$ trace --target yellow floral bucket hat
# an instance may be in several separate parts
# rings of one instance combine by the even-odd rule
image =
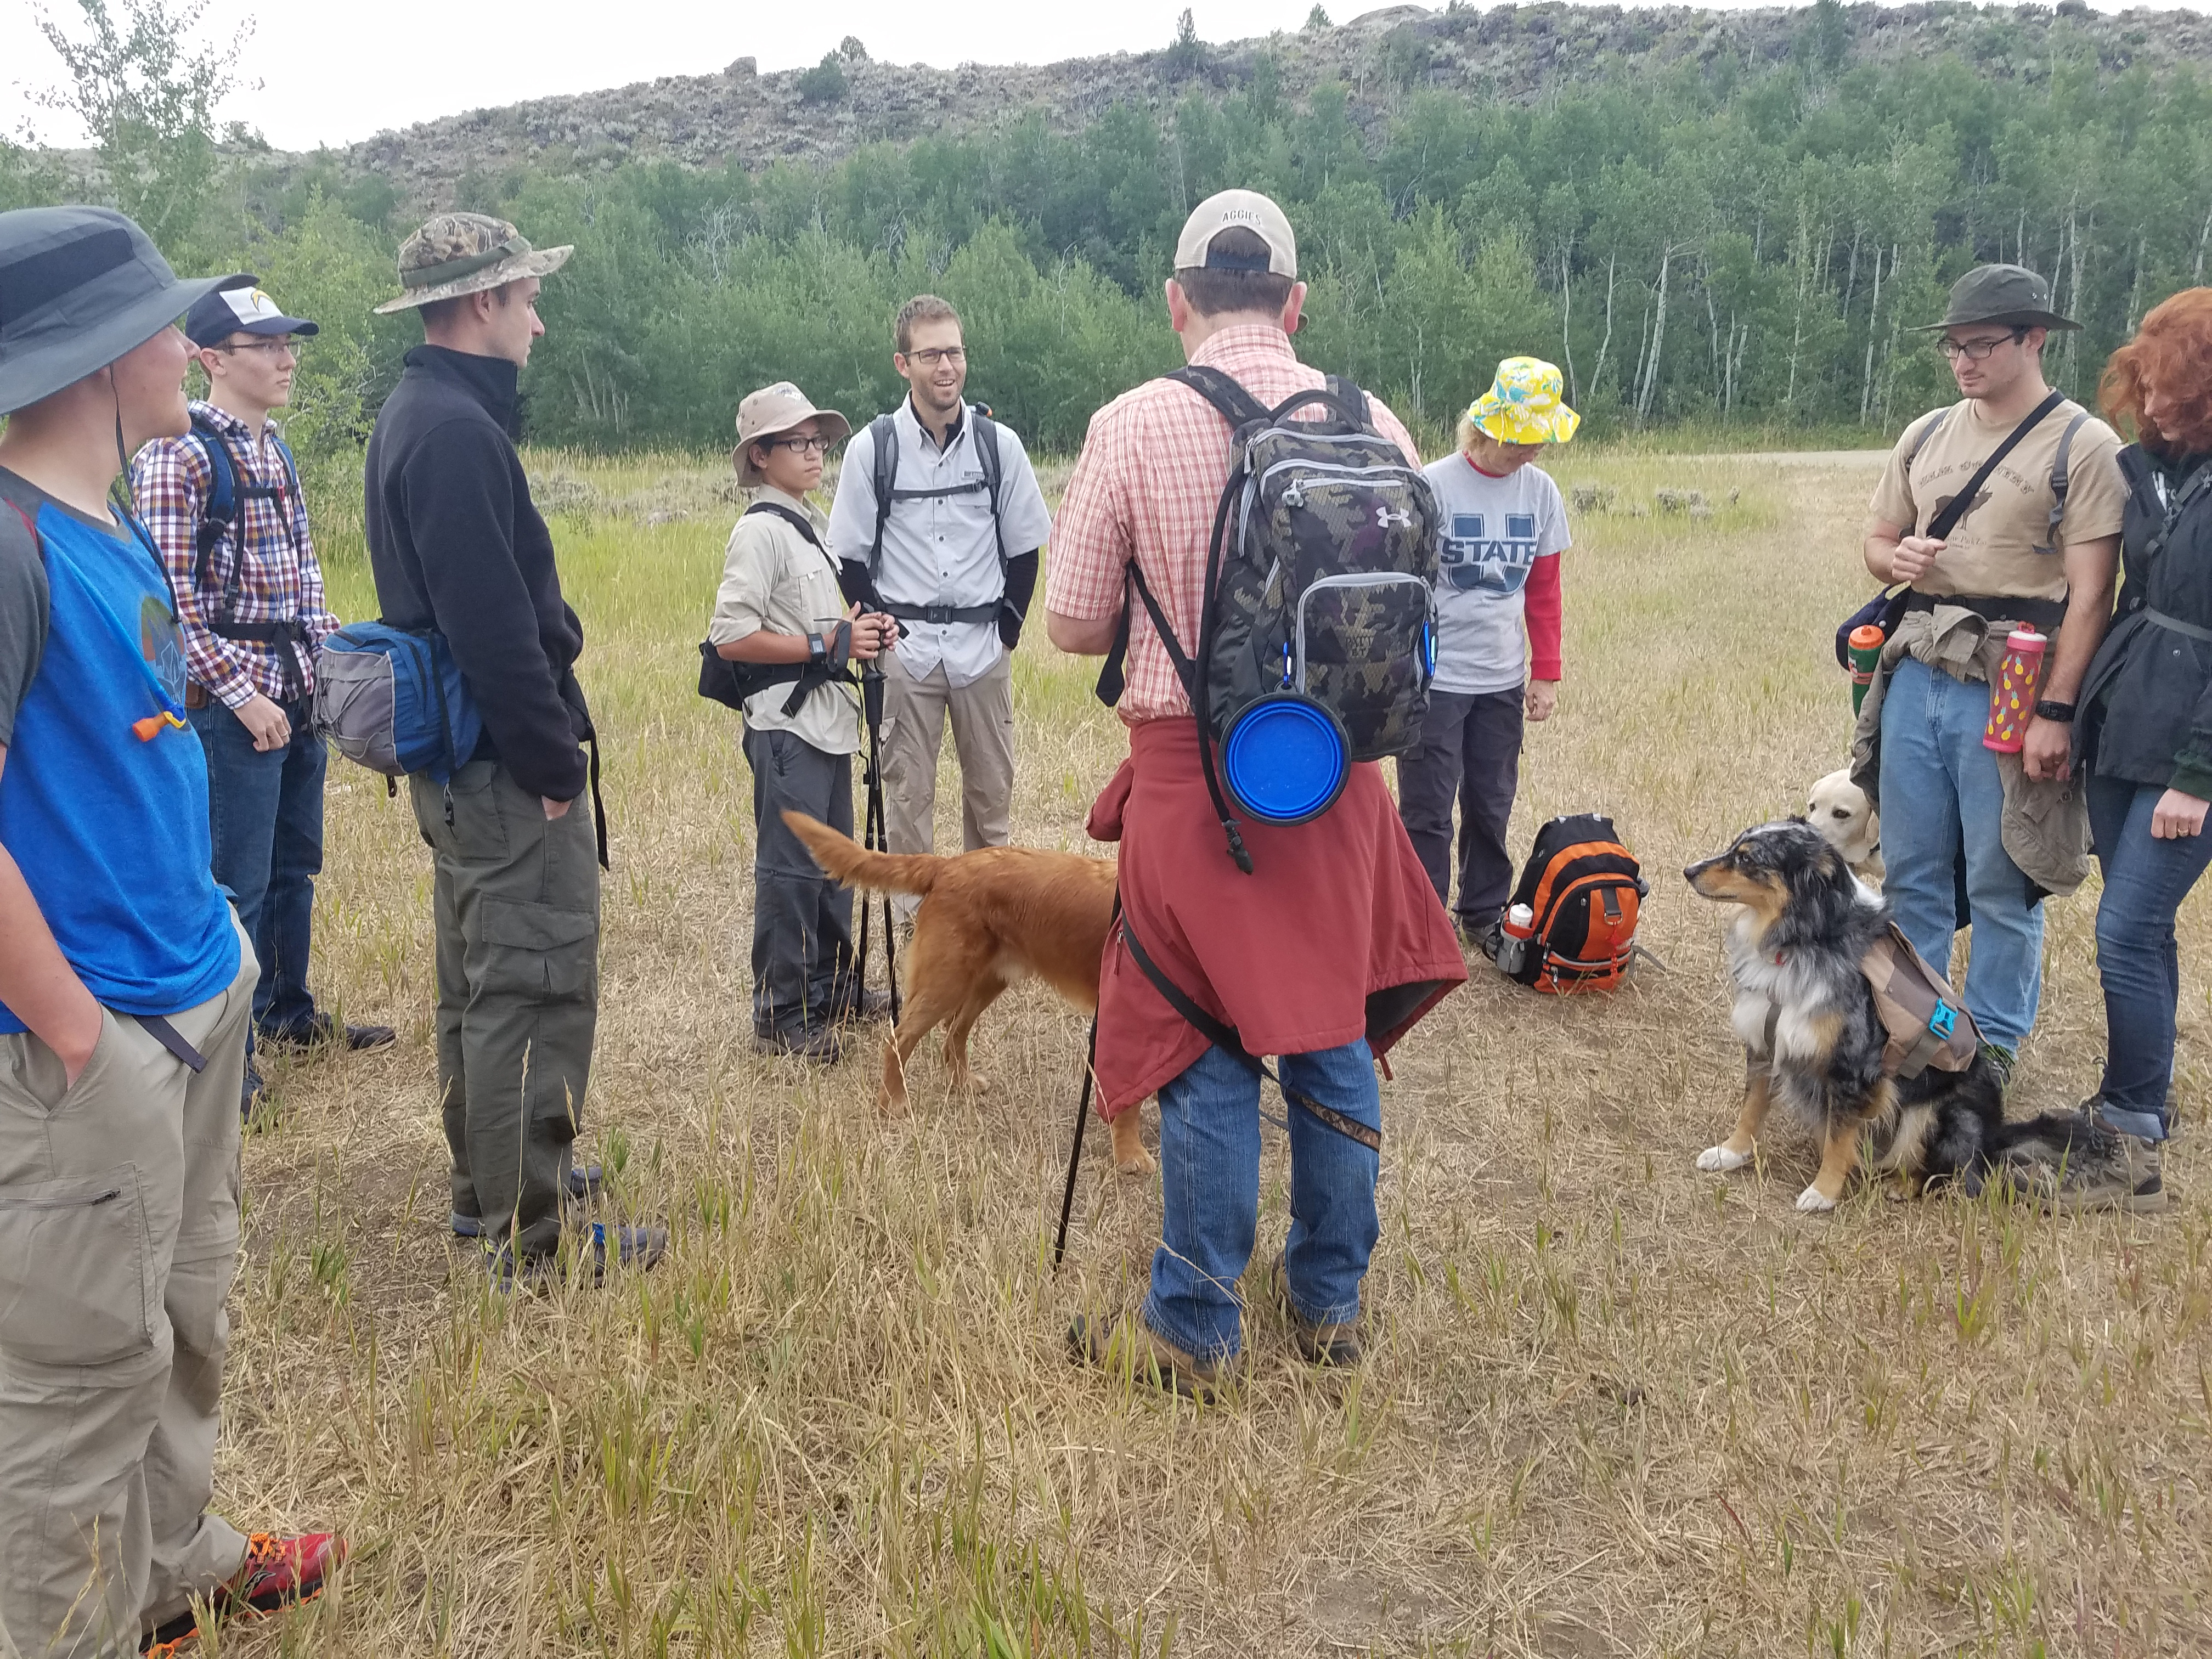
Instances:
[[[1573,438],[1581,417],[1564,403],[1562,372],[1553,363],[1528,356],[1516,356],[1500,362],[1493,386],[1468,408],[1465,417],[1478,429],[1500,442],[1526,445],[1563,443]]]

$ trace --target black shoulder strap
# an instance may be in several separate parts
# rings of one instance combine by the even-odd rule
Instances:
[[[2079,429],[2089,417],[2087,410],[2077,410],[2062,433],[2048,482],[2053,498],[2046,525],[2046,544],[2033,548],[2035,552],[2046,555],[2057,553],[2060,547],[2060,532],[2070,485],[2069,469],[2070,447]]]
[[[210,474],[209,497],[202,507],[195,537],[196,546],[193,581],[196,592],[211,586],[213,552],[236,518],[236,470],[222,437],[195,410],[185,441],[198,445],[207,459]]]
[[[1346,377],[1331,374],[1326,377],[1326,389],[1345,410],[1364,428],[1371,429],[1371,413],[1365,393],[1352,381]]]
[[[1163,610],[1150,590],[1133,557],[1127,567],[1130,581],[1143,604],[1184,688],[1195,702],[1198,697],[1196,666],[1171,629]],[[1125,594],[1125,604],[1115,637],[1095,685],[1097,697],[1109,708],[1116,707],[1126,688],[1125,666],[1132,626],[1132,605]]]
[[[999,426],[982,404],[971,405],[969,417],[972,423],[973,443],[981,471],[993,522],[1003,581],[1008,560],[1000,503],[1003,466]]]
[[[1912,442],[1904,459],[1904,469],[1908,471],[1923,448],[1944,423],[1950,411],[1950,405],[1938,410],[1922,428]]]
[[[873,534],[866,569],[872,582],[878,572],[884,535],[891,507],[897,469],[897,445],[894,414],[884,412],[874,418],[866,428],[871,441],[872,481],[876,504]]]
[[[2054,389],[2001,441],[1966,483],[1929,522],[1923,534],[1929,540],[1943,540],[1971,507],[1979,490],[2005,458],[2044,419],[2066,400],[2063,392]]]
[[[1174,370],[1165,377],[1186,386],[1205,398],[1236,430],[1268,418],[1270,411],[1238,382],[1224,373],[1207,366],[1193,364]]]
[[[811,523],[804,514],[778,502],[757,500],[748,507],[743,517],[763,514],[778,517],[791,525],[810,544],[820,550],[826,552]]]

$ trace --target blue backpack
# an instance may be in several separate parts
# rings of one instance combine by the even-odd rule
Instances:
[[[480,718],[443,637],[434,630],[408,630],[372,621],[348,625],[325,639],[316,656],[315,722],[318,731],[345,757],[392,779],[422,772],[442,787],[474,751],[483,730]]]

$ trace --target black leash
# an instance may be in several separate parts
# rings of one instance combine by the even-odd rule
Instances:
[[[888,832],[881,777],[880,735],[886,678],[877,659],[870,659],[863,666],[861,678],[864,719],[868,738],[868,753],[864,775],[867,798],[863,844],[870,852],[888,853]],[[891,1019],[895,1027],[901,1016],[901,999],[897,982],[892,898],[888,891],[882,894],[883,937]],[[865,991],[872,908],[866,894],[862,895],[857,965],[862,987]]]

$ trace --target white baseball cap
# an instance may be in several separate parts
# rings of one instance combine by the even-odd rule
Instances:
[[[1267,272],[1291,279],[1297,276],[1296,239],[1290,222],[1279,206],[1267,196],[1254,191],[1231,188],[1208,198],[1189,214],[1179,237],[1175,255],[1175,269],[1258,270],[1256,257],[1214,252],[1212,245],[1221,231],[1243,228],[1257,235],[1267,247]]]

